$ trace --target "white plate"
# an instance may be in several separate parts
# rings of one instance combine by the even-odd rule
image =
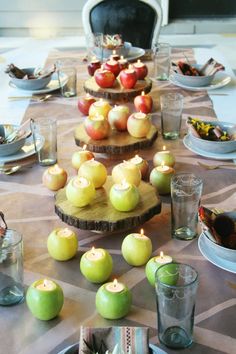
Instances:
[[[200,149],[195,146],[188,133],[183,139],[183,143],[187,149],[201,156],[219,160],[236,160],[236,151],[228,153],[221,154],[217,153],[208,152]]]
[[[28,139],[27,137],[25,144],[19,151],[14,154],[0,158],[0,164],[3,164],[9,162],[16,161],[22,159],[23,159],[32,155],[35,154],[35,148],[33,138],[31,135]],[[40,150],[42,147],[44,143],[44,139],[41,135],[37,135],[36,138],[37,150]]]
[[[209,86],[202,86],[200,87],[196,86],[196,87],[185,85],[177,81],[179,80],[175,79],[173,75],[170,75],[169,80],[171,83],[182,88],[193,91],[202,91],[207,90],[207,91],[221,88],[225,86],[231,81],[231,77],[225,73],[223,72],[218,72],[212,82]]]
[[[219,257],[212,252],[212,250],[205,241],[205,237],[204,233],[202,233],[199,238],[198,241],[198,247],[202,255],[210,262],[220,268],[233,273],[236,273],[236,263],[225,260]]]
[[[27,94],[42,94],[51,92],[60,88],[60,84],[58,80],[58,76],[57,73],[54,73],[51,80],[47,86],[45,88],[37,90],[32,90],[34,91],[20,89],[15,86],[12,81],[9,82],[9,86],[17,90],[22,92],[23,91],[24,93],[27,92]],[[64,86],[66,83],[68,79],[67,75],[66,75],[62,73],[61,72],[60,77],[61,86]]]
[[[131,47],[129,52],[126,58],[128,60],[133,60],[137,59],[145,54],[145,50],[141,48],[137,47]]]

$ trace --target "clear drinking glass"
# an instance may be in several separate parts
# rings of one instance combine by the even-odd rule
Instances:
[[[38,150],[36,143],[35,144],[35,149],[37,153],[38,157],[38,161],[40,165],[45,166],[54,165],[57,161],[57,122],[55,118],[40,117],[40,118],[31,119],[31,130],[33,135],[34,143],[36,141],[36,137],[40,135],[44,141],[42,148]]]
[[[102,61],[103,61],[103,43],[104,35],[101,33],[91,33],[86,35],[86,40],[87,56],[88,62],[93,61],[95,56],[97,58]]]
[[[183,101],[183,97],[181,94],[175,93],[168,93],[170,94],[165,94],[160,96],[161,112],[161,117],[162,135],[164,139],[168,139],[173,140],[178,138],[180,134],[181,122],[182,117]]]
[[[196,295],[198,284],[198,272],[192,267],[190,265],[177,263],[171,263],[160,266],[156,272],[156,277],[155,282],[157,306],[158,318],[158,335],[160,342],[168,347],[176,349],[180,349],[188,347],[192,344],[193,340],[194,313],[195,307]]]
[[[65,83],[60,85],[61,92],[62,96],[67,98],[72,97],[77,95],[77,73],[76,68],[72,67],[65,67],[61,66],[60,68],[59,66],[59,74],[61,77],[65,77]]]
[[[169,76],[170,68],[170,64],[171,46],[167,43],[158,43],[160,44],[156,44],[153,48],[153,57],[154,73],[154,77],[155,79],[163,81],[164,80],[168,80]]]
[[[173,176],[171,182],[171,227],[172,237],[182,240],[190,240],[196,237],[198,233],[197,231],[198,219],[198,209],[200,204],[200,200],[202,192],[203,182],[200,178],[191,173],[180,173]]]
[[[7,229],[4,237],[0,238],[0,305],[9,306],[18,303],[22,301],[24,297],[23,272],[23,247],[22,236],[16,230]]]

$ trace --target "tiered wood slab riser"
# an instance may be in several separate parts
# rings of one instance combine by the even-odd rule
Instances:
[[[85,143],[87,145],[87,149],[91,151],[96,153],[117,154],[121,154],[129,152],[133,152],[142,149],[146,148],[151,147],[157,138],[158,134],[157,128],[153,124],[148,134],[145,138],[135,138],[131,136],[128,132],[119,132],[115,130],[111,130],[110,136],[106,139],[98,140],[93,140],[87,135],[82,122],[75,130],[75,141],[77,145],[82,147]]]
[[[111,204],[109,198],[109,193],[110,189],[113,184],[112,177],[108,176],[107,180],[103,188],[97,189],[95,198],[91,204],[83,208],[75,207],[66,199],[65,188],[58,191],[55,197],[56,200],[55,205],[55,211],[62,221],[70,225],[80,229],[97,231],[110,232],[126,230],[140,225],[152,218],[155,215],[161,213],[161,202],[154,187],[149,184],[142,181],[139,186],[140,198],[139,204],[137,206],[133,211],[127,212],[118,212]]]
[[[134,88],[132,89],[124,89],[121,84],[119,80],[117,78],[113,87],[111,88],[100,88],[97,84],[93,76],[91,78],[85,81],[84,86],[83,86],[85,91],[95,97],[97,97],[115,101],[118,100],[128,101],[131,100],[138,95],[143,91],[146,93],[150,92],[152,87],[152,82],[148,77],[144,80],[138,80]]]

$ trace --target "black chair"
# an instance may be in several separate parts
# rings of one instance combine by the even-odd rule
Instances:
[[[100,33],[113,35],[114,34],[121,34],[124,41],[132,43],[132,46],[147,49],[151,48],[157,42],[160,30],[162,19],[162,10],[157,0],[88,0],[84,6],[82,12],[82,18],[84,30],[86,35],[90,33]]]

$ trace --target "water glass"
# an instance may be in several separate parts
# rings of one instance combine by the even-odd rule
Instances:
[[[158,316],[158,335],[160,342],[169,347],[175,349],[182,349],[188,347],[192,344],[193,340],[194,313],[195,307],[196,295],[198,284],[198,272],[192,267],[190,265],[177,263],[171,263],[160,266],[156,272],[155,284]]]
[[[181,122],[182,118],[183,102],[184,99],[182,95],[177,93],[169,93],[160,96],[161,112],[161,117],[162,135],[164,139],[168,139],[173,140],[178,138],[180,134]]]
[[[154,74],[154,78],[161,81],[168,80],[169,76],[170,68],[170,64],[171,46],[167,43],[158,43],[160,44],[156,44],[153,48],[153,56]]]
[[[95,56],[97,58],[102,61],[103,61],[103,45],[104,35],[101,33],[91,33],[86,35],[86,39],[87,55],[88,62],[93,61]]]
[[[24,296],[23,273],[23,247],[22,236],[16,230],[7,229],[4,237],[0,239],[0,305],[8,306],[19,303],[23,300]]]
[[[172,237],[177,239],[184,240],[191,240],[197,236],[198,216],[198,209],[200,204],[200,200],[202,192],[203,182],[200,178],[191,173],[180,173],[173,176],[171,180],[171,227]]]
[[[65,77],[65,82],[62,84],[60,84],[61,94],[62,96],[67,98],[72,97],[77,95],[77,73],[76,68],[72,67],[65,67],[61,66],[59,70],[59,77]]]
[[[39,117],[41,118],[31,119],[31,129],[33,136],[35,146],[35,150],[38,156],[38,161],[41,166],[45,166],[54,165],[57,161],[57,122],[55,118]],[[43,145],[41,149],[39,149],[36,143],[37,136],[41,136],[43,140]]]

